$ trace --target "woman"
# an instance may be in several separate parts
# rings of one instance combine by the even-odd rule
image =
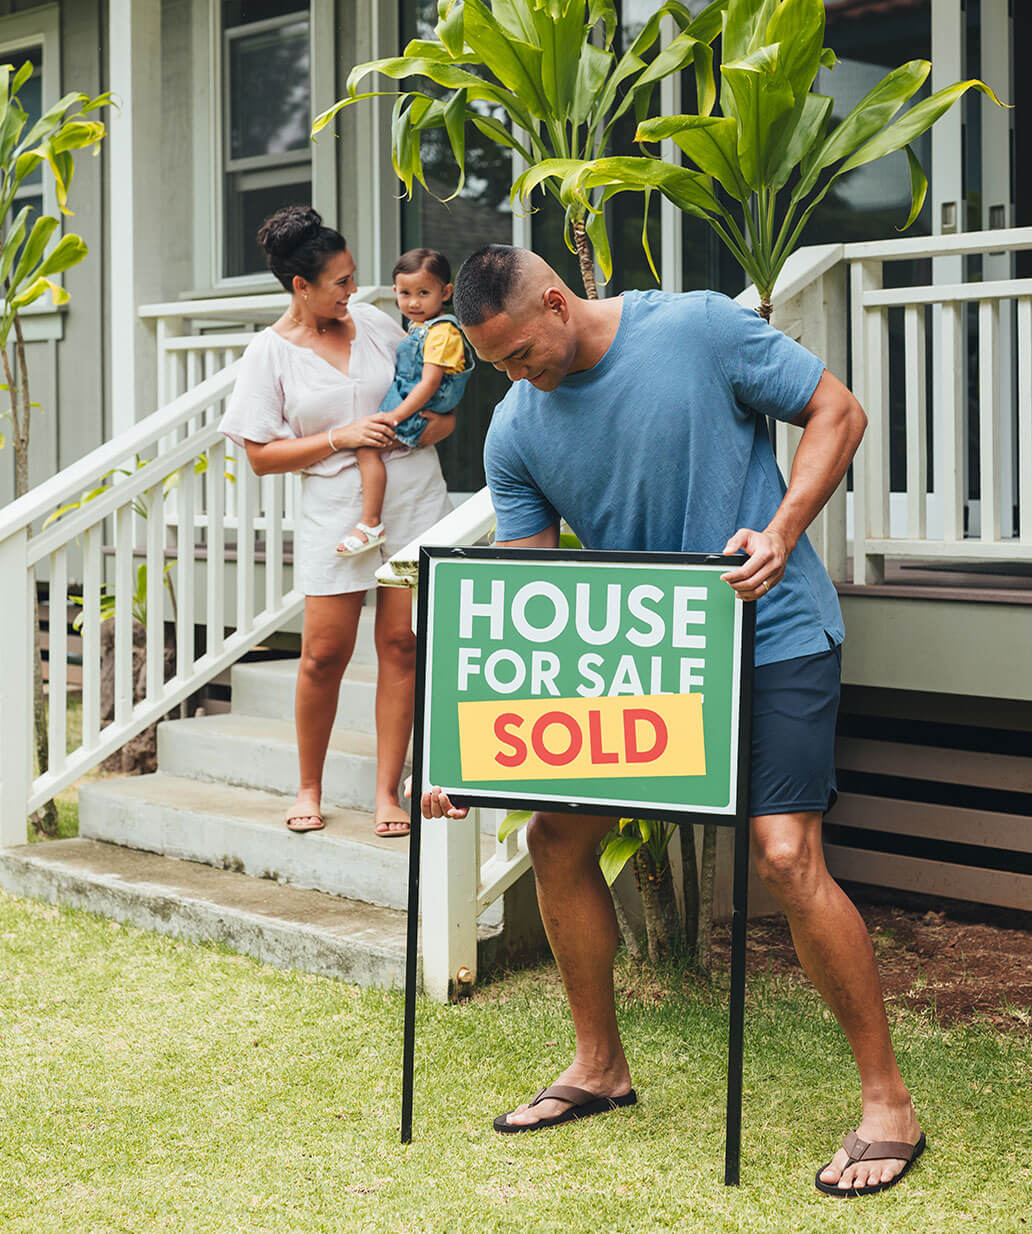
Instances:
[[[301,472],[301,510],[294,536],[295,584],[305,595],[304,629],[295,700],[300,772],[299,796],[287,814],[288,829],[305,832],[322,828],[321,797],[323,765],[336,710],[340,682],[353,650],[365,591],[374,585],[377,566],[451,509],[435,449],[386,449],[387,483],[383,517],[391,533],[379,549],[349,558],[334,554],[341,528],[355,525],[361,515],[361,489],[354,451],[360,447],[387,448],[396,440],[387,416],[376,412],[393,379],[396,348],[405,334],[394,321],[369,304],[348,305],[356,288],[355,263],[344,239],[310,207],[290,206],[269,217],[257,234],[270,268],[293,298],[281,318],[249,343],[220,430],[244,448],[256,475]],[[408,811],[399,804],[398,787],[412,724],[414,653],[409,591],[389,588],[377,590],[375,636],[378,670],[376,699],[377,773],[375,831],[384,837],[408,834]],[[432,445],[452,432],[454,416],[430,416],[419,446]]]

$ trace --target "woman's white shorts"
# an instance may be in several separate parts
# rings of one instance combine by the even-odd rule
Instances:
[[[452,509],[436,450],[426,446],[386,460],[387,485],[382,517],[386,530],[386,540],[376,548],[354,557],[338,557],[334,550],[343,537],[354,529],[362,514],[361,479],[357,465],[333,476],[301,475],[301,515],[295,536],[294,585],[306,595],[334,595],[366,590],[376,586],[375,572],[388,558],[448,513]]]

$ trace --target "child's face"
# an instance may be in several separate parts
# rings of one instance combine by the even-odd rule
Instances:
[[[439,315],[442,307],[451,297],[453,287],[451,283],[444,284],[424,267],[417,272],[409,274],[400,273],[396,276],[393,288],[398,306],[402,313],[411,320],[418,323]]]

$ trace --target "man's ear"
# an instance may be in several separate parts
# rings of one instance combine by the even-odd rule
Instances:
[[[542,300],[545,310],[556,315],[565,323],[569,315],[569,307],[565,296],[560,288],[551,285],[543,291]]]

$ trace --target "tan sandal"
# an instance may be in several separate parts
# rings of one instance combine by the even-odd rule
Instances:
[[[326,826],[324,820],[318,809],[307,808],[296,804],[286,813],[285,822],[288,830],[297,833],[321,830]],[[316,822],[299,825],[292,825],[296,820],[315,819]]]

